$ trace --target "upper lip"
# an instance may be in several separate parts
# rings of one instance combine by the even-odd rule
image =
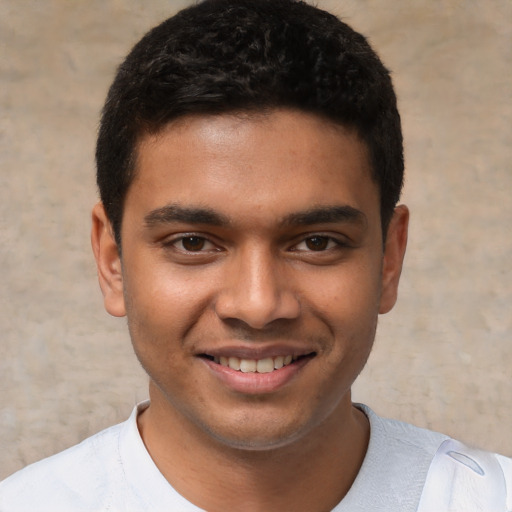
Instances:
[[[237,357],[241,359],[249,359],[258,360],[273,357],[290,355],[297,357],[311,354],[315,352],[314,348],[291,343],[285,343],[268,345],[264,345],[264,342],[253,342],[263,344],[260,346],[250,346],[238,344],[229,345],[225,345],[221,347],[212,347],[197,351],[197,356],[206,355],[216,357]]]

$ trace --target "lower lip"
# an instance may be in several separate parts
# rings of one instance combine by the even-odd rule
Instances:
[[[250,372],[246,373],[232,369],[204,358],[202,360],[210,369],[220,381],[232,390],[236,392],[247,394],[264,394],[276,392],[297,376],[297,375],[313,357],[304,357],[297,360],[292,363],[272,372],[264,373]]]

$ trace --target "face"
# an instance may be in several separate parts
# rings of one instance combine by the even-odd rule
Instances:
[[[380,220],[378,188],[371,178],[365,146],[354,133],[310,114],[291,111],[275,111],[267,115],[184,117],[158,134],[145,137],[139,144],[136,176],[126,197],[122,229],[122,255],[120,259],[100,205],[96,208],[93,239],[107,311],[120,317],[126,313],[135,351],[152,382],[152,405],[229,446],[257,449],[279,446],[296,441],[330,419],[348,414],[350,407],[350,387],[365,363],[373,343],[378,314],[393,307],[405,243],[407,217],[405,208],[394,215],[384,251]]]

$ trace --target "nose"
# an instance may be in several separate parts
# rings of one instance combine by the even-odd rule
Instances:
[[[215,305],[217,315],[223,320],[236,320],[241,321],[253,329],[262,329],[277,320],[298,318],[300,311],[300,303],[298,297],[293,290],[291,280],[283,268],[284,263],[277,261],[269,250],[258,248],[249,248],[237,254],[226,268],[222,290],[218,296]]]

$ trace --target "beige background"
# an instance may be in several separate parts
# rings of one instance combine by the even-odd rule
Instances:
[[[331,8],[368,36],[394,74],[402,112],[406,144],[407,182],[404,200],[412,209],[411,237],[398,307],[382,321],[372,359],[355,388],[355,400],[365,401],[378,412],[445,432],[484,447],[512,455],[511,335],[512,331],[512,127],[512,3],[508,0],[323,0],[318,5]],[[146,396],[146,379],[133,357],[124,321],[111,318],[103,311],[88,240],[90,207],[96,199],[93,153],[99,111],[117,63],[145,31],[187,2],[155,0],[0,0],[0,268],[2,283],[0,290],[0,477],[78,441],[97,430],[125,418],[135,403]]]

